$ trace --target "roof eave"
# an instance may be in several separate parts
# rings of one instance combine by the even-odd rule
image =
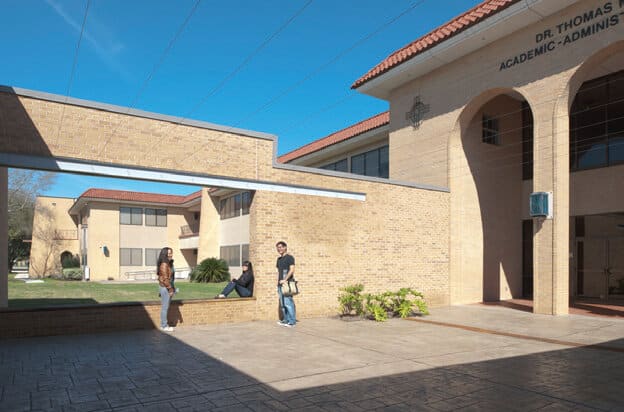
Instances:
[[[475,25],[404,62],[399,64],[356,87],[354,89],[362,93],[385,100],[388,100],[392,91],[403,84],[416,79],[443,66],[461,58],[538,21],[575,3],[578,0],[561,0],[557,1],[535,0],[526,0],[515,4],[497,13]]]

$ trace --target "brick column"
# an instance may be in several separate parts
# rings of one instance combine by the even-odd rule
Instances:
[[[537,103],[538,110],[535,117],[534,160],[534,184],[533,191],[553,192],[553,219],[534,219],[534,233],[533,246],[534,254],[534,293],[533,300],[535,313],[559,315],[568,313],[569,301],[569,146],[569,119],[566,106],[561,114],[550,105]]]
[[[0,308],[4,308],[8,307],[8,169],[4,167],[0,167]]]

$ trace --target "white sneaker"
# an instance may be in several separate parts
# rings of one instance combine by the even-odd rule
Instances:
[[[168,332],[173,332],[174,330],[174,328],[170,326],[165,326],[167,327],[160,327],[161,331]]]

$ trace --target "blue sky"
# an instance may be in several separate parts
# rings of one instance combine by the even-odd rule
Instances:
[[[354,81],[394,51],[479,3],[475,0],[266,0],[261,2],[252,0],[179,0],[175,1],[147,0],[7,0],[3,2],[3,23],[0,27],[3,44],[3,62],[0,66],[0,84],[52,93],[269,133],[278,135],[278,155],[388,109],[388,103],[349,89]],[[89,187],[180,194],[194,192],[194,187],[73,175],[59,175],[55,185],[47,191],[48,195],[76,197]],[[85,29],[77,49],[83,20]]]

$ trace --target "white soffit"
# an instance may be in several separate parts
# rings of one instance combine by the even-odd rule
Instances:
[[[418,55],[398,65],[356,88],[359,92],[376,97],[387,100],[391,91],[404,83],[413,80],[469,54],[536,22],[577,2],[579,0],[525,0],[515,4],[456,35],[446,40]]]
[[[89,163],[68,159],[64,159],[30,156],[6,153],[0,153],[0,166],[11,167],[101,176],[173,183],[206,187],[219,187],[243,190],[251,190],[268,191],[295,194],[347,199],[361,201],[366,201],[365,193],[360,193],[284,184],[196,174],[187,174],[165,170],[132,168],[95,163]]]

